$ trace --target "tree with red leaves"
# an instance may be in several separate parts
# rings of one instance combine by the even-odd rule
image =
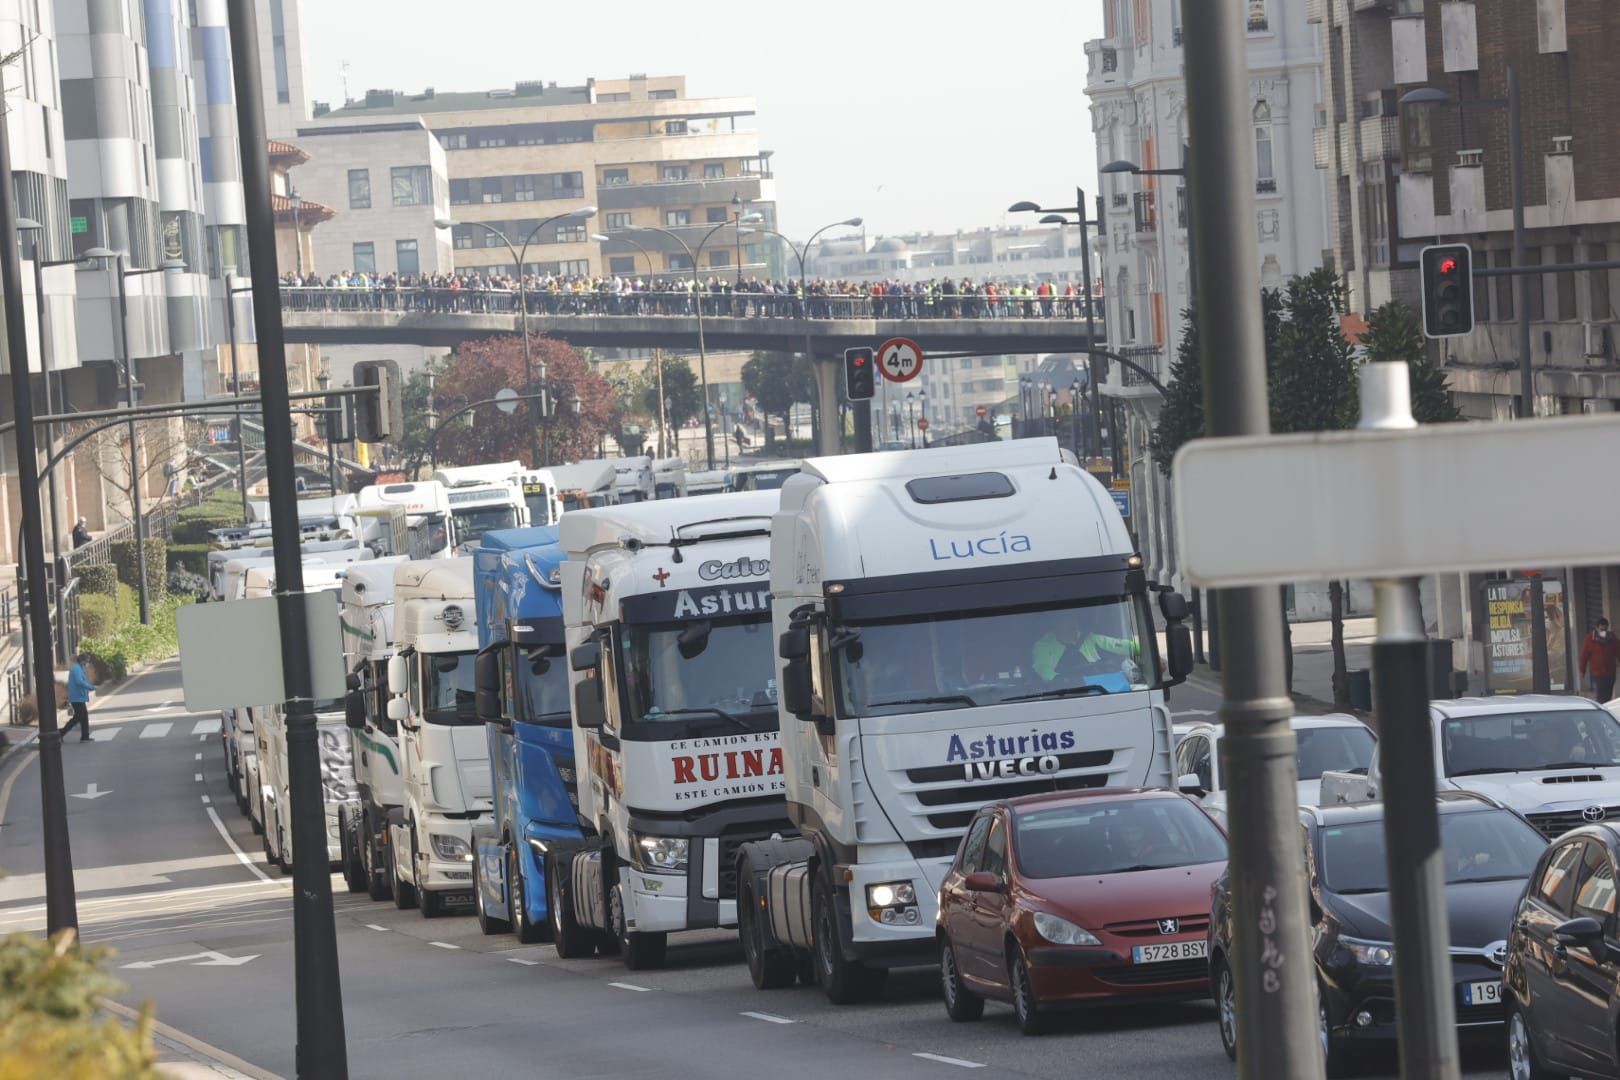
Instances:
[[[521,459],[528,466],[572,462],[599,457],[602,433],[616,429],[616,396],[608,381],[594,372],[575,349],[562,341],[538,335],[530,336],[536,377],[551,390],[554,414],[548,421],[540,417],[539,402],[522,401],[511,415],[490,403],[454,420],[442,430],[437,445],[439,465],[473,465]],[[493,398],[500,390],[510,388],[521,394],[529,393],[521,337],[511,336],[463,343],[437,379],[434,396],[437,414],[444,416],[473,403]],[[549,446],[549,462],[530,462],[530,428],[538,422],[542,428],[542,446]],[[581,403],[579,415],[573,412],[572,402],[576,393]]]

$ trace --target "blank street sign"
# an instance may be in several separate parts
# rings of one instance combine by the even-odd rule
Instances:
[[[279,635],[278,600],[273,596],[223,602],[188,605],[177,611],[185,705],[190,711],[276,705],[285,699]],[[303,594],[316,700],[343,698],[347,690],[336,592],[328,590]]]
[[[1172,491],[1182,571],[1194,585],[1217,588],[1343,578],[1389,578],[1447,571],[1484,571],[1546,566],[1607,565],[1620,549],[1620,501],[1596,478],[1620,448],[1620,414],[1502,423],[1452,423],[1401,430],[1195,440],[1185,445],[1174,461]]]

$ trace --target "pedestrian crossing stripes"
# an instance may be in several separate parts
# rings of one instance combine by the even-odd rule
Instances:
[[[220,720],[212,718],[205,718],[195,722],[191,732],[194,735],[214,734],[220,732]]]
[[[170,736],[204,738],[219,735],[219,725],[217,720],[199,720],[190,728],[168,721],[143,722],[130,720],[96,724],[92,718],[92,740],[99,743],[110,742],[127,729],[136,730],[140,739],[158,739]]]
[[[168,735],[173,726],[170,722],[160,722],[146,725],[140,733],[140,739],[160,738]]]

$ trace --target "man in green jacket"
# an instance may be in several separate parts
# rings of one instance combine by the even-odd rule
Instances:
[[[1134,639],[1113,637],[1091,631],[1083,631],[1071,624],[1050,631],[1036,641],[1032,648],[1032,669],[1043,682],[1054,682],[1062,671],[1074,670],[1081,674],[1117,670],[1117,664],[1108,664],[1108,657],[1135,659],[1141,649]]]

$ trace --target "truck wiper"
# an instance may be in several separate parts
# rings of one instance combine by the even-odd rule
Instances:
[[[1002,699],[1000,703],[1018,702],[1050,698],[1059,698],[1097,694],[1107,695],[1111,692],[1099,684],[1084,684],[1084,685],[1054,688],[1036,693],[1016,696]]]
[[[970,697],[960,694],[896,699],[871,703],[868,708],[909,705],[952,704],[961,704],[967,707],[977,707],[978,703]]]
[[[659,716],[688,716],[699,715],[717,717],[730,722],[744,732],[754,731],[743,718],[716,708],[682,708],[680,709],[659,710]]]

